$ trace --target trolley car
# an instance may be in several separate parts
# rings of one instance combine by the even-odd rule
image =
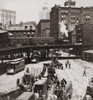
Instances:
[[[25,60],[22,58],[16,58],[18,59],[11,60],[8,62],[7,63],[7,74],[13,74],[19,71],[24,69],[25,67]]]

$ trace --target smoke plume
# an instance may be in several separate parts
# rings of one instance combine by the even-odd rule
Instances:
[[[59,22],[60,28],[60,32],[62,32],[62,36],[66,35],[64,36],[68,37],[68,30],[66,28],[66,24],[65,26],[64,22]]]

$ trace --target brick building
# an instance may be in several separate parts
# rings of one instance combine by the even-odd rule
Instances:
[[[10,33],[11,31],[14,36],[26,36],[30,35],[31,37],[32,33],[35,37],[36,33],[37,32],[28,32],[31,30],[36,30],[36,22],[32,21],[28,21],[30,22],[20,22],[19,24],[15,24],[9,25],[8,30]],[[25,32],[26,29],[27,32]],[[22,32],[21,33],[21,31],[22,31]]]
[[[89,24],[87,23],[85,24],[81,24],[76,26],[76,43],[80,43],[86,45],[93,45],[93,24]]]
[[[37,36],[40,37],[49,37],[50,35],[50,20],[40,20],[37,26]]]
[[[9,42],[8,35],[8,31],[5,30],[0,27],[0,48],[2,48],[7,47]]]
[[[59,22],[62,22],[62,20],[67,27],[67,29],[69,32],[74,30],[76,25],[80,24],[91,23],[93,20],[93,7],[84,7],[86,8],[82,7],[78,8],[79,7],[70,7],[72,6],[68,7],[63,7],[56,5],[52,8],[51,7],[50,18],[50,28],[51,26],[50,31],[51,36],[56,37],[54,38],[59,37],[60,37],[60,29]]]
[[[82,52],[82,59],[86,61],[93,62],[93,49],[89,49],[91,50],[86,50]]]
[[[8,30],[28,30],[32,28],[34,28],[35,30],[36,26],[36,22],[32,21],[27,21],[29,22],[21,22],[18,24],[13,24],[9,25]]]

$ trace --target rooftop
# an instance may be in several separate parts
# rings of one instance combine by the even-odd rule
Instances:
[[[25,92],[19,96],[16,100],[29,100],[33,94],[32,92]]]
[[[1,27],[0,28],[0,33],[7,33],[7,31]]]
[[[35,81],[35,85],[43,85],[46,81],[48,79],[45,78],[40,80],[39,79],[36,83]]]
[[[91,53],[93,54],[93,50],[87,50],[82,52]]]

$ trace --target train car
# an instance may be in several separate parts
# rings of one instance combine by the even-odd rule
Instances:
[[[35,87],[34,88],[34,93],[39,93],[39,96],[42,97],[42,95],[46,95],[47,93],[47,78],[43,78],[34,83]]]
[[[18,59],[11,60],[8,62],[7,63],[7,67],[8,65],[7,70],[7,74],[13,74],[19,71],[24,69],[25,67],[25,60],[22,58],[16,58]]]
[[[30,42],[28,37],[9,37],[10,46],[18,46],[16,47],[21,46],[30,45]]]
[[[30,92],[25,92],[21,94],[16,100],[37,100],[34,93]]]
[[[55,40],[55,44],[62,44],[63,42],[63,38],[56,38]]]
[[[49,44],[50,45],[55,43],[55,41],[53,37],[9,37],[9,46],[19,46],[32,45],[48,45]]]
[[[57,44],[55,45],[60,44],[65,44],[65,40],[64,43],[62,38],[58,38],[56,39],[53,37],[15,37],[11,36],[13,37],[9,37],[9,46],[20,46],[33,45],[52,45]],[[67,41],[66,44],[68,43]]]
[[[54,44],[54,38],[52,37],[30,37],[30,44],[41,45]]]

